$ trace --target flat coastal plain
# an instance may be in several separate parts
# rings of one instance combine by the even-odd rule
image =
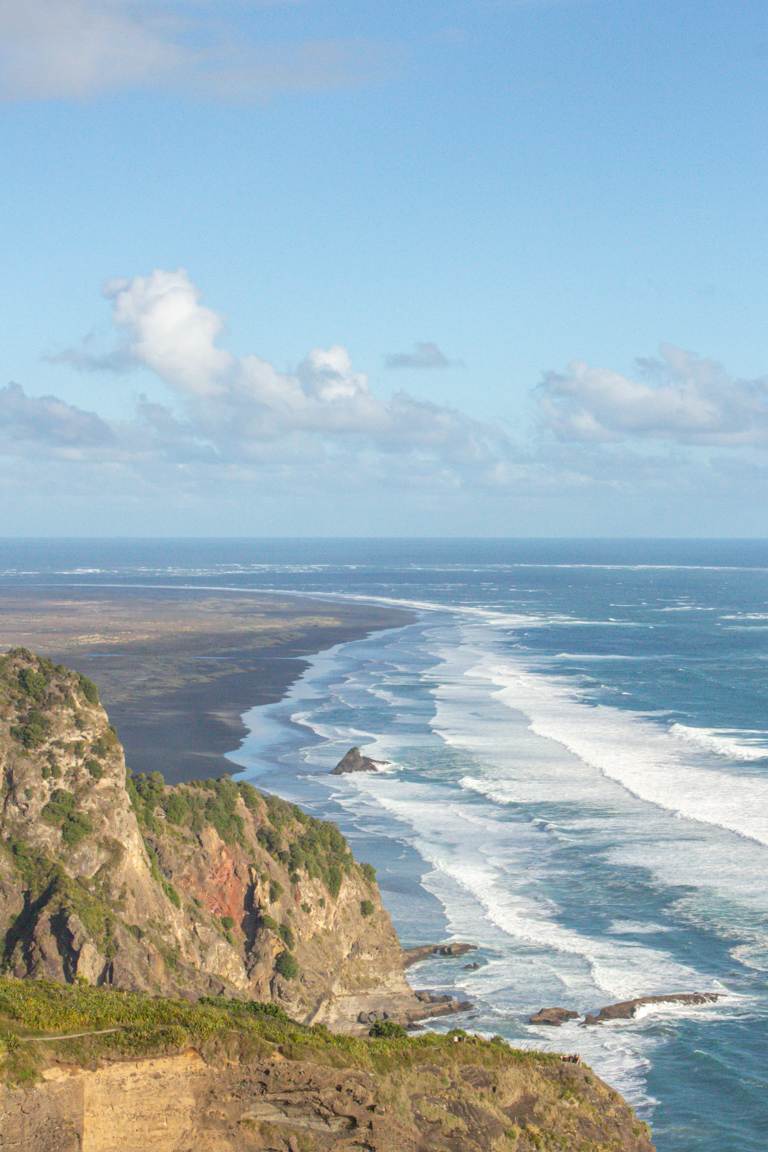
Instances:
[[[379,630],[404,625],[413,617],[403,609],[240,591],[225,593],[186,589],[13,587],[0,590],[0,651],[21,645],[82,672],[97,682],[103,701],[125,747],[127,762],[134,772],[161,771],[168,783],[211,777],[238,771],[224,755],[236,749],[247,732],[241,717],[249,708],[278,701],[307,666],[306,656]]]

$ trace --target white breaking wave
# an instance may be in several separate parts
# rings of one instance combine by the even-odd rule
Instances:
[[[731,949],[731,956],[738,962],[748,968],[761,972],[768,972],[768,938],[761,941],[754,941],[739,945]]]
[[[768,733],[760,730],[718,729],[692,727],[677,723],[671,726],[669,730],[671,734],[695,746],[733,760],[748,762],[761,760],[768,757],[768,746],[757,741],[767,741]]]
[[[679,604],[651,609],[655,612],[662,613],[689,612],[707,612],[716,611],[715,607],[693,604]]]
[[[498,650],[480,630],[463,628],[463,641],[438,647],[442,662],[433,672],[435,705],[434,730],[450,748],[473,757],[456,782],[464,789],[524,813],[528,805],[556,805],[553,817],[536,822],[561,841],[609,837],[608,858],[619,867],[649,869],[659,883],[711,890],[725,900],[762,917],[768,914],[768,893],[753,881],[766,867],[764,842],[744,832],[761,832],[759,805],[766,792],[765,778],[718,771],[714,754],[677,739],[654,717],[606,707],[594,708],[570,681],[552,679],[536,673],[511,682],[535,686],[534,708],[529,694],[509,691],[511,679],[494,674],[499,662]],[[582,758],[582,733],[598,744],[592,756]],[[567,729],[561,735],[545,722],[551,719]],[[735,781],[739,793],[720,803]],[[626,788],[627,764],[631,767],[633,789]],[[595,767],[594,761],[611,764],[608,771]],[[690,820],[680,821],[683,810]],[[650,760],[653,771],[645,775]]]
[[[353,777],[353,788],[336,798],[353,813],[361,796],[374,801],[398,821],[408,840],[433,870],[422,882],[451,910],[452,900],[446,893],[445,881],[472,898],[473,905],[490,924],[518,942],[545,949],[556,968],[561,964],[560,980],[570,982],[583,1007],[588,1007],[597,992],[620,1000],[676,987],[693,988],[713,983],[692,968],[680,964],[665,952],[647,946],[590,936],[562,926],[556,919],[557,909],[543,899],[527,896],[509,880],[523,874],[536,847],[536,831],[528,826],[514,829],[497,819],[492,808],[483,813],[463,805],[449,789],[378,776]]]
[[[493,807],[467,806],[451,787],[415,784],[405,778],[357,777],[346,780],[337,798],[357,823],[364,812],[366,825],[377,808],[394,822],[380,831],[408,842],[429,868],[420,883],[442,903],[449,924],[449,938],[477,940],[491,953],[478,971],[450,973],[458,989],[478,1006],[484,1027],[497,1032],[491,1021],[495,1015],[502,1026],[512,1027],[515,1046],[578,1052],[637,1107],[652,1108],[655,1101],[648,1095],[645,1080],[658,1039],[638,1022],[625,1022],[622,1029],[565,1026],[556,1033],[522,1024],[543,1004],[564,1003],[583,1012],[617,1000],[673,990],[709,990],[728,995],[720,982],[671,956],[666,950],[640,942],[582,933],[559,922],[560,908],[530,890],[537,857],[542,853],[541,837],[532,825],[507,823]],[[441,970],[437,979],[444,981],[449,974]]]
[[[500,659],[497,653],[490,653],[471,669],[471,675],[497,686],[497,696],[512,709],[525,713],[532,732],[561,744],[588,765],[619,784],[640,799],[687,818],[720,827],[768,846],[768,779],[723,772],[707,765],[698,765],[687,760],[668,731],[642,714],[591,704],[565,680],[530,672],[522,664]]]

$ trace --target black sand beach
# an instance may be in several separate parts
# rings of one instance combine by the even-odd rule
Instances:
[[[409,613],[398,609],[289,596],[146,588],[40,588],[0,590],[0,650],[22,644],[58,662],[69,664],[94,679],[126,750],[127,763],[134,772],[160,771],[169,783],[236,772],[225,754],[235,749],[247,731],[240,718],[249,708],[278,701],[307,665],[304,657],[375,631],[408,623]]]

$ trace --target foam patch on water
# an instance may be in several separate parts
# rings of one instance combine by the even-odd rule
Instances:
[[[607,930],[614,935],[654,935],[671,931],[669,926],[646,921],[613,920]]]

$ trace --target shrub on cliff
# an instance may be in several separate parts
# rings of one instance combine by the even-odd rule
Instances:
[[[242,817],[237,813],[236,808],[239,792],[236,784],[228,776],[219,779],[206,781],[205,786],[213,793],[206,798],[204,810],[204,819],[214,827],[226,844],[243,843],[244,827]]]
[[[37,701],[42,700],[45,695],[48,683],[48,678],[42,670],[25,667],[20,670],[18,674],[18,683],[23,693],[30,696]]]
[[[76,810],[76,796],[65,789],[58,788],[53,793],[50,799],[41,812],[42,819],[47,823],[60,829],[63,841],[70,847],[74,847],[87,835],[92,831],[92,821],[84,814]]]
[[[292,950],[295,946],[295,939],[293,931],[288,924],[283,923],[279,927],[278,931],[281,938],[289,950]]]
[[[299,974],[300,969],[298,963],[290,951],[284,951],[278,955],[275,964],[275,971],[286,979],[291,980],[296,978]]]
[[[79,688],[86,699],[91,705],[96,706],[99,704],[99,694],[96,685],[86,676],[80,674],[78,678]]]
[[[27,715],[22,724],[12,727],[11,736],[28,749],[34,749],[43,743],[48,733],[49,723],[40,711],[32,709]]]
[[[406,1029],[401,1025],[391,1020],[376,1020],[369,1031],[369,1035],[374,1038],[383,1039],[406,1039],[408,1034]]]

